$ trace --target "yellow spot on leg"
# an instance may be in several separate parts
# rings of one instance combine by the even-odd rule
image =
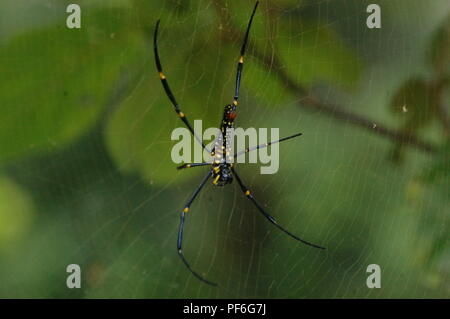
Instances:
[[[247,190],[245,193],[246,196],[249,196],[251,194],[250,190]]]
[[[164,76],[163,72],[159,72],[160,79],[163,79],[161,80],[166,79],[165,74]]]
[[[242,55],[239,60],[239,63],[243,64],[244,62],[244,58]]]
[[[178,113],[181,118],[184,118],[185,116],[185,114],[184,113],[180,111],[179,113]]]
[[[189,207],[185,207],[183,210],[184,213],[188,213],[189,211]]]

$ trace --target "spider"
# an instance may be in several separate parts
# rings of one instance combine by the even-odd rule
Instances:
[[[313,247],[321,249],[325,248],[306,241],[291,233],[277,223],[275,219],[267,213],[260,203],[253,196],[251,190],[247,188],[237,173],[231,159],[252,151],[267,147],[275,143],[279,143],[303,135],[299,133],[281,139],[249,148],[231,155],[229,154],[227,140],[233,138],[226,133],[234,126],[234,121],[237,115],[236,109],[238,105],[239,91],[244,62],[244,57],[247,45],[249,34],[254,16],[258,6],[259,2],[258,0],[255,5],[249,20],[240,53],[240,57],[238,61],[235,85],[235,93],[232,103],[225,106],[222,120],[220,128],[222,136],[215,141],[215,146],[214,150],[210,151],[195,133],[185,114],[181,109],[170,88],[166,77],[163,71],[159,55],[157,43],[157,39],[160,20],[157,21],[155,26],[153,43],[156,68],[165,92],[174,107],[175,111],[186,126],[195,138],[211,155],[213,159],[213,162],[193,163],[185,164],[177,167],[177,170],[203,166],[210,166],[208,172],[182,209],[180,216],[180,221],[177,240],[177,246],[178,254],[184,264],[193,275],[200,280],[212,286],[217,286],[217,284],[206,279],[192,269],[190,265],[187,261],[183,253],[182,247],[185,216],[190,210],[192,204],[209,179],[212,178],[213,185],[218,186],[224,186],[231,183],[235,178],[245,196],[253,203],[261,214],[271,223],[282,231],[296,240]],[[224,150],[226,155],[223,156]]]

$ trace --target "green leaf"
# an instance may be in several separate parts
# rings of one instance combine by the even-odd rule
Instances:
[[[260,106],[268,105],[271,111],[275,111],[279,107],[284,107],[292,102],[293,98],[293,93],[287,88],[286,84],[280,81],[276,74],[277,71],[262,65],[253,57],[249,57],[246,61],[245,69],[242,82],[243,89],[240,91],[244,92],[248,90],[257,101]]]
[[[11,180],[5,177],[0,176],[0,249],[4,249],[13,242],[19,239],[26,234],[31,224],[34,214],[33,203],[31,199],[25,191],[21,187]]]
[[[317,83],[324,82],[335,84],[351,88],[357,83],[361,69],[361,63],[358,58],[354,55],[350,49],[346,47],[336,32],[327,26],[306,22],[302,24],[297,23],[293,24],[288,22],[280,25],[276,39],[277,43],[276,50],[277,54],[281,56],[282,62],[288,73],[292,75],[294,79],[305,86],[310,86]]]
[[[107,104],[120,70],[133,56],[137,34],[132,32],[129,27],[124,27],[130,19],[119,10],[90,11],[86,9],[81,29],[67,29],[64,21],[59,25],[20,35],[0,49],[0,68],[4,79],[0,84],[0,104],[2,108],[0,115],[0,161],[10,160],[34,152],[40,152],[63,147],[91,128]]]
[[[433,103],[432,92],[431,88],[426,81],[420,78],[412,78],[403,83],[403,84],[396,92],[391,99],[389,107],[392,113],[398,116],[402,122],[400,130],[401,129],[405,135],[414,136],[417,132],[419,130],[428,125],[436,114],[436,105]],[[390,156],[393,161],[399,163],[403,160],[403,148],[401,142],[397,142],[394,147]]]
[[[405,128],[411,131],[414,131],[428,123],[436,112],[436,107],[432,101],[430,87],[423,79],[417,78],[412,78],[405,82],[397,91],[391,100],[390,107],[393,113],[402,115],[404,119]]]

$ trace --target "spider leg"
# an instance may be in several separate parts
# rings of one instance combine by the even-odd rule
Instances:
[[[154,51],[155,62],[157,70],[159,74],[160,79],[166,94],[173,105],[175,109],[175,111],[186,126],[198,142],[202,145],[203,149],[205,149],[210,152],[203,142],[195,133],[192,127],[185,114],[181,110],[179,105],[173,93],[172,92],[165,75],[163,72],[162,66],[160,60],[158,49],[157,39],[160,20],[158,20],[155,27],[153,43]]]
[[[177,247],[178,253],[183,262],[188,269],[195,277],[204,282],[208,284],[213,286],[217,286],[217,284],[209,281],[204,278],[192,269],[190,265],[185,258],[183,254],[182,247],[183,235],[185,216],[186,213],[188,213],[191,205],[210,177],[211,177],[212,173],[213,172],[209,171],[193,194],[185,205],[181,213],[180,218],[179,230],[178,232]]]
[[[237,66],[237,70],[235,86],[235,93],[233,101],[233,105],[237,105],[239,96],[239,91],[241,78],[244,62],[244,57],[247,45],[249,33],[255,13],[259,3],[259,1],[257,1],[254,8],[249,21],[246,31],[242,47],[241,48],[239,61]]]
[[[285,141],[302,135],[302,133],[298,133],[275,141],[271,141],[271,142],[258,145],[254,147],[249,147],[242,151],[236,153],[233,155],[235,159],[236,158],[243,154],[256,150],[260,149],[265,148],[273,144],[279,143]]]
[[[263,207],[258,203],[251,193],[251,191],[245,186],[240,178],[232,167],[232,171],[242,190],[246,197],[251,200],[260,212],[273,224],[278,228],[290,236],[298,241],[310,246],[321,249],[325,249],[324,247],[308,242],[291,233],[277,223],[275,219],[265,211]]]
[[[211,165],[211,163],[209,162],[205,162],[201,163],[190,163],[181,165],[177,167],[177,171],[178,170],[189,168],[197,167],[202,166]]]

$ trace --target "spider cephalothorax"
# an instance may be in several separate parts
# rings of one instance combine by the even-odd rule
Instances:
[[[235,92],[232,104],[227,105],[224,109],[222,121],[220,128],[221,134],[215,141],[214,151],[210,151],[196,134],[186,116],[182,111],[171,90],[162,69],[157,46],[157,38],[159,23],[159,19],[156,25],[154,36],[154,51],[156,67],[165,92],[173,105],[177,114],[203,148],[211,154],[212,161],[200,163],[189,163],[179,166],[178,169],[183,169],[202,166],[210,166],[211,168],[201,182],[185,205],[180,215],[180,222],[177,240],[177,247],[179,255],[185,265],[195,277],[204,282],[211,285],[217,285],[207,280],[202,276],[193,270],[185,258],[182,249],[182,244],[185,216],[190,210],[190,206],[211,177],[213,180],[213,184],[219,186],[224,186],[231,183],[234,177],[238,183],[244,195],[255,205],[258,210],[268,221],[293,238],[307,245],[322,249],[324,248],[306,241],[294,235],[279,225],[273,217],[266,212],[262,205],[257,202],[252,193],[244,184],[234,168],[233,160],[242,155],[251,151],[257,150],[301,135],[300,133],[274,141],[266,143],[231,154],[231,149],[227,142],[233,140],[233,133],[234,121],[237,115],[236,111],[238,103],[240,84],[244,61],[244,57],[250,29],[258,4],[257,0],[248,24],[238,62],[237,68]]]

